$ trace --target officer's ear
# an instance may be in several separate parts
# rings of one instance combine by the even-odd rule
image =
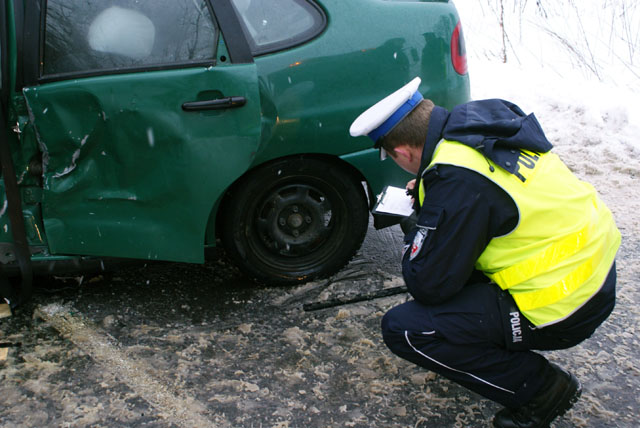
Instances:
[[[394,154],[398,157],[400,157],[409,162],[412,162],[414,159],[414,154],[410,147],[406,145],[402,145],[397,147],[394,149]]]

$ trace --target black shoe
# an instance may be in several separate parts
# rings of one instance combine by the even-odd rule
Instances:
[[[571,374],[551,362],[553,376],[548,378],[538,394],[531,399],[527,404],[515,409],[504,408],[496,414],[493,421],[494,428],[547,428],[552,420],[568,411],[578,399],[581,393],[581,386],[578,380]]]

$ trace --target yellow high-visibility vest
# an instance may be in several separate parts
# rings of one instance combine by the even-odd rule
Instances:
[[[610,211],[601,200],[592,186],[576,178],[554,153],[537,153],[521,150],[515,175],[502,169],[475,149],[457,142],[442,140],[437,147],[427,170],[437,164],[446,164],[470,169],[488,178],[502,188],[514,201],[519,213],[519,221],[516,227],[506,235],[493,238],[478,259],[475,266],[503,289],[510,292],[522,313],[536,326],[542,327],[565,319],[587,302],[602,286],[613,264],[621,237]],[[424,186],[421,181],[419,191],[420,204],[424,203],[425,193]]]

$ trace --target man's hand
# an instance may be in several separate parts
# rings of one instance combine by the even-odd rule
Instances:
[[[411,216],[404,218],[400,223],[401,228],[405,235],[414,228],[417,222],[417,213],[414,211]],[[408,195],[412,195],[416,183],[416,179],[412,179],[406,184],[405,188]],[[415,206],[415,200],[413,196],[411,199],[413,205]]]
[[[412,195],[415,187],[416,179],[411,179],[406,185],[407,196],[408,195]],[[413,197],[411,198],[412,204],[416,205],[415,204],[415,201]]]

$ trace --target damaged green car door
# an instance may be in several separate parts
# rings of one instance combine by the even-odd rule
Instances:
[[[224,50],[231,58],[215,53],[220,42],[218,23],[206,0],[123,1],[119,7],[97,0],[79,2],[48,0],[40,85],[27,86],[23,92],[43,156],[42,217],[51,254],[75,254],[195,262],[203,262],[205,230],[214,204],[222,192],[249,167],[259,143],[260,111],[256,70],[251,58],[235,62],[228,45]]]

